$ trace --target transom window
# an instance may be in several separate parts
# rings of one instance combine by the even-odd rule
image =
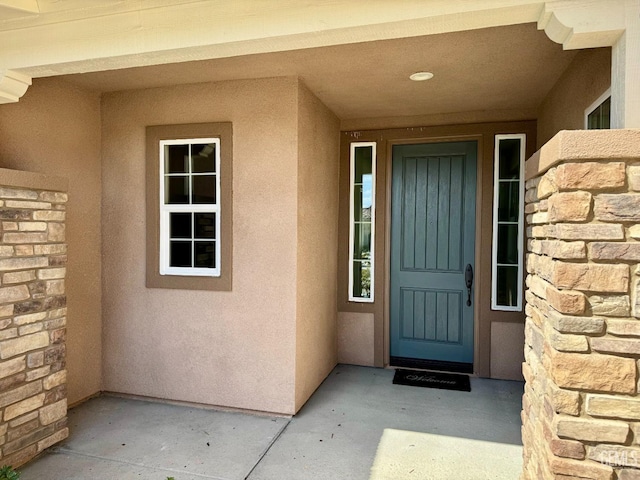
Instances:
[[[160,140],[160,275],[220,276],[220,138],[197,138],[196,139]]]

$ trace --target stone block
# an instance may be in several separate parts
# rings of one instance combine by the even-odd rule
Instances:
[[[623,469],[617,472],[617,480],[640,480],[640,470],[634,469]]]
[[[24,271],[10,272],[4,274],[2,277],[3,284],[8,284],[23,283],[31,281],[36,278],[35,270],[28,270]]]
[[[13,404],[22,400],[40,393],[42,390],[42,386],[40,382],[32,382],[2,393],[0,395],[0,408]]]
[[[599,194],[594,199],[594,215],[597,220],[604,221],[627,222],[636,222],[640,221],[640,194]]]
[[[29,434],[13,442],[8,443],[3,447],[4,453],[10,454],[27,446],[34,444],[41,439],[46,437],[50,435],[54,432],[55,428],[52,426],[46,426],[33,431]]]
[[[6,359],[32,350],[36,350],[40,348],[43,348],[49,345],[49,336],[47,332],[39,332],[34,334],[21,337],[0,342],[0,359]]]
[[[45,257],[36,257],[32,258],[12,258],[4,259],[0,260],[0,271],[21,270],[45,267],[48,266],[48,259]]]
[[[640,355],[640,339],[625,339],[610,337],[596,337],[591,339],[591,348],[596,351],[604,353],[611,353],[629,355]]]
[[[541,200],[549,197],[554,193],[558,191],[558,187],[556,181],[556,173],[557,169],[554,168],[547,171],[540,179],[536,187],[532,190],[535,200]]]
[[[594,190],[600,190],[625,186],[626,174],[626,166],[624,162],[610,162],[606,163],[586,162],[577,162],[575,163],[566,163],[558,166],[556,170],[556,184],[560,190],[571,190],[575,189]]]
[[[36,322],[39,322],[47,318],[47,312],[40,312],[36,313],[22,315],[19,315],[14,318],[14,323],[19,326],[29,324]]]
[[[4,199],[34,200],[38,200],[38,193],[30,190],[19,189],[7,187],[0,187],[0,196]]]
[[[572,391],[559,388],[551,383],[549,387],[548,395],[552,406],[556,413],[562,413],[574,416],[578,416],[580,412],[581,402],[580,394],[576,391]]]
[[[38,419],[34,419],[8,432],[7,439],[8,442],[11,442],[27,434],[36,429],[41,425]]]
[[[607,319],[606,323],[607,325],[607,333],[618,336],[640,337],[640,320],[612,319]]]
[[[48,223],[48,242],[65,242],[65,233],[66,229],[64,223]]]
[[[554,230],[553,235],[549,235],[561,240],[624,240],[624,227],[620,224],[595,224],[591,223],[581,224],[575,224],[559,223],[554,225]]]
[[[33,250],[33,245],[16,245],[15,248],[15,252],[16,256],[32,256],[34,255]]]
[[[592,480],[612,480],[614,472],[612,467],[607,465],[591,461],[581,461],[570,459],[555,457],[551,459],[551,468],[554,474],[559,475],[566,475],[569,479]],[[547,476],[538,476],[537,479],[551,478]],[[556,476],[554,478],[560,478]]]
[[[583,353],[589,351],[589,344],[586,337],[583,335],[569,335],[560,333],[551,329],[547,338],[550,344],[555,350],[563,352],[572,352]]]
[[[608,296],[602,295],[593,295],[587,298],[593,315],[598,315],[620,317],[625,317],[630,315],[631,306],[630,303],[630,299],[628,295],[612,295]]]
[[[54,203],[64,203],[68,201],[68,194],[60,192],[44,191],[39,194],[39,199],[42,201]]]
[[[640,421],[640,399],[632,397],[628,397],[605,395],[599,395],[589,394],[586,398],[586,412],[590,415],[596,417],[604,417]]]
[[[33,458],[37,453],[37,444],[33,444],[21,450],[10,455],[7,455],[3,458],[2,463],[7,465],[11,465],[16,468],[24,464]]]
[[[549,286],[546,290],[546,298],[550,306],[551,306],[560,313],[569,314],[581,314],[585,312],[586,308],[586,296],[581,292],[573,290],[559,290],[552,286]]]
[[[628,236],[635,239],[640,239],[640,225],[633,225],[628,228]]]
[[[38,442],[37,447],[39,452],[41,452],[55,444],[65,439],[69,436],[69,429],[66,427],[61,430],[59,430],[52,435]]]
[[[632,359],[606,355],[563,353],[556,353],[551,355],[550,362],[550,372],[552,378],[559,387],[563,388],[595,391],[600,392],[625,393],[632,394],[636,392],[636,362]]]
[[[541,243],[541,253],[549,256],[555,259],[579,259],[586,258],[586,249],[584,241],[569,241],[547,240],[543,240]]]
[[[67,403],[66,399],[54,403],[46,406],[40,409],[40,422],[44,425],[48,425],[56,421],[61,419],[66,416],[67,410]]]
[[[30,370],[26,374],[26,381],[29,382],[45,377],[49,374],[51,369],[50,364],[42,367]]]
[[[578,441],[554,438],[550,443],[550,447],[553,454],[559,457],[570,458],[581,460],[585,458],[585,448],[583,444]]]
[[[44,353],[43,351],[39,351],[37,352],[29,353],[27,356],[27,366],[30,368],[35,368],[40,367],[45,364],[44,363]]]
[[[40,232],[9,232],[3,234],[2,238],[5,243],[16,244],[39,243],[47,243],[47,234]]]
[[[21,327],[18,329],[20,337],[21,336],[27,335],[38,332],[43,330],[43,323],[41,322],[38,322],[30,324]]]
[[[570,263],[558,261],[555,262],[552,280],[552,284],[561,289],[568,289],[585,291],[604,292],[616,292],[626,293],[629,286],[629,266],[616,264],[615,265],[583,263]]]
[[[600,444],[589,448],[588,454],[588,458],[602,464],[617,467],[631,467],[640,468],[640,448],[634,447],[615,445]]]
[[[30,221],[32,222],[19,222],[19,226],[18,230],[25,232],[41,232],[46,231],[47,227],[47,222]]]
[[[42,269],[38,270],[37,274],[38,278],[42,280],[59,279],[63,279],[66,274],[66,268],[62,267],[63,268],[50,268]]]
[[[0,212],[0,220],[31,220],[31,211],[27,210],[17,209],[2,209]]]
[[[21,356],[6,361],[0,362],[0,378],[4,378],[15,374],[25,370],[25,356]]]
[[[37,255],[65,254],[67,252],[67,248],[66,244],[49,244],[45,245],[34,245],[34,254]]]
[[[562,333],[585,334],[600,334],[604,331],[605,325],[605,321],[603,318],[595,317],[584,317],[564,315],[551,311],[549,312],[549,320],[552,327]]]
[[[613,420],[599,420],[586,418],[570,417],[558,417],[555,423],[555,433],[561,438],[567,438],[590,442],[625,443],[629,435],[630,431],[629,425],[625,422]]]
[[[64,295],[65,291],[65,285],[64,280],[54,280],[46,282],[46,295]]]
[[[51,390],[51,389],[66,383],[66,376],[67,378],[66,370],[61,370],[57,372],[50,375],[43,380],[43,386],[45,390]]]
[[[15,200],[11,201],[6,201],[5,204],[7,208],[26,209],[36,209],[38,210],[51,209],[52,205],[48,202],[28,201],[18,201]]]
[[[24,285],[18,285],[20,286],[15,286],[0,288],[0,303],[11,303],[21,301],[29,298],[29,292],[28,288]]]
[[[632,243],[628,242],[595,242],[589,244],[588,248],[589,252],[589,258],[595,260],[609,260],[640,261],[640,242],[636,242]]]
[[[0,246],[0,257],[9,257],[13,256],[15,251],[13,246],[1,245]]]
[[[38,409],[43,406],[46,394],[42,393],[37,395],[8,406],[6,407],[4,415],[4,420],[7,421],[17,417],[31,411]]]
[[[592,197],[590,192],[578,191],[576,192],[567,192],[555,193],[549,198],[548,205],[548,220],[551,222],[579,222],[586,221],[591,210],[591,203]]]
[[[14,419],[9,422],[9,427],[12,428],[16,428],[19,426],[38,418],[39,414],[38,415],[38,411],[33,411],[22,416],[21,416]]]
[[[18,336],[18,329],[16,328],[9,328],[7,329],[3,329],[0,333],[0,341],[3,340],[14,338]]]

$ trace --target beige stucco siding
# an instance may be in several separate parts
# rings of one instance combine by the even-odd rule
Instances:
[[[337,362],[336,300],[337,252],[339,153],[339,119],[301,83],[298,92],[298,196],[297,227],[296,354],[296,377],[295,392],[296,410],[300,408],[325,378]]]
[[[104,390],[208,404],[285,413],[294,412],[297,224],[297,135],[298,81],[293,78],[203,84],[106,94],[103,98],[103,184]],[[233,170],[233,285],[230,292],[149,289],[145,287],[145,126],[150,125],[228,121],[233,123],[234,147]]]
[[[538,115],[538,149],[561,130],[569,130],[584,129],[585,125],[584,118],[585,110],[605,92],[611,86],[611,48],[606,48],[580,50],[575,58],[545,98],[540,107]]]
[[[58,79],[37,79],[18,104],[3,105],[0,109],[0,167],[52,174],[69,179],[66,235],[68,246],[68,257],[66,289],[68,311],[67,334],[68,402],[72,404],[101,391],[101,239],[100,226],[101,204],[100,127],[100,94],[84,90]]]

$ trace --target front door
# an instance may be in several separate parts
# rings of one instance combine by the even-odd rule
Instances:
[[[474,268],[476,167],[477,141],[399,145],[393,147],[390,297],[390,352],[392,365],[436,367],[466,370],[465,366],[471,368],[473,361],[473,298],[466,286],[465,270]]]

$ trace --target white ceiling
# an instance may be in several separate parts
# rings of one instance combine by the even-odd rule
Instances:
[[[405,116],[504,110],[535,111],[545,96],[575,56],[575,51],[563,51],[562,46],[553,42],[533,24],[517,25],[407,38],[360,43],[151,66],[64,76],[67,80],[83,87],[105,92],[193,83],[284,76],[298,76],[340,119]],[[407,76],[420,69],[434,72],[434,79],[424,82],[411,82]]]

